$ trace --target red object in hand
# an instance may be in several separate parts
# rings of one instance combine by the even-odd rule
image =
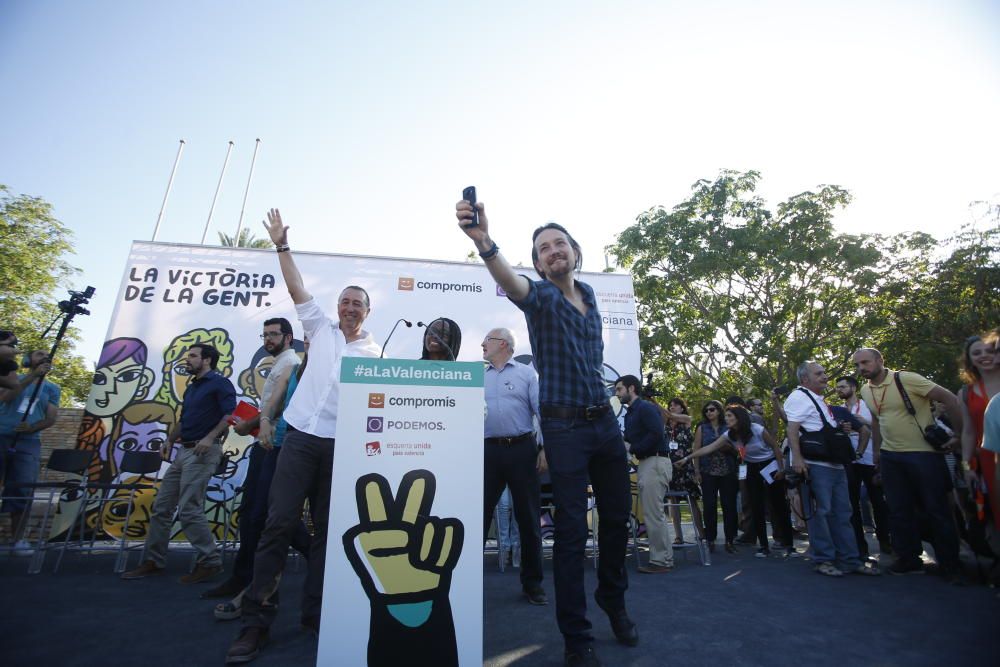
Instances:
[[[237,417],[244,422],[258,417],[260,413],[259,409],[250,403],[240,399],[233,413],[230,417],[229,423],[235,425]],[[259,433],[259,428],[252,430],[251,435],[256,438]]]

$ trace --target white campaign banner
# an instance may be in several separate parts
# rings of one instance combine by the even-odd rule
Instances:
[[[482,525],[484,367],[482,363],[358,358],[345,358],[342,367],[324,591],[324,603],[317,664],[386,667],[404,664],[433,665],[481,665],[483,632]]]
[[[181,364],[187,347],[205,341],[221,351],[219,369],[236,384],[238,397],[256,406],[272,360],[259,338],[264,320],[274,317],[289,318],[299,338],[302,331],[281,276],[276,253],[272,250],[141,242],[133,243],[86,407],[78,447],[97,450],[100,459],[90,477],[110,481],[121,477],[119,466],[125,451],[156,449],[176,420],[188,379]],[[386,357],[419,359],[424,331],[416,325],[442,316],[454,320],[461,328],[462,342],[457,357],[460,362],[481,360],[480,343],[491,328],[509,327],[517,336],[516,358],[530,363],[530,350],[523,315],[501,292],[482,264],[294,252],[306,287],[334,320],[339,292],[350,283],[364,287],[371,296],[371,313],[364,326],[381,345],[400,317],[413,322],[412,329],[400,324],[385,348]],[[609,383],[624,373],[639,374],[639,348],[635,303],[630,275],[587,273],[580,277],[594,288],[604,321],[605,371]],[[223,512],[245,475],[247,446],[252,440],[230,434],[224,449],[231,454],[230,470],[210,483],[207,510],[217,537],[235,530],[237,514]],[[120,524],[128,498],[111,498],[87,512],[90,525],[100,524],[109,534],[144,538],[153,494],[145,492],[136,504],[144,510],[133,516],[127,530]],[[526,276],[536,278],[532,269],[523,269]]]

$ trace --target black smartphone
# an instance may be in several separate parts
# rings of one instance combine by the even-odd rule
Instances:
[[[773,393],[779,396],[785,396],[791,393],[792,388],[788,384],[784,385],[781,385],[773,389]]]
[[[464,189],[462,193],[462,199],[472,204],[474,216],[472,222],[471,222],[462,226],[466,228],[471,228],[479,225],[479,218],[478,211],[475,207],[476,203],[476,190],[475,186],[469,186]]]

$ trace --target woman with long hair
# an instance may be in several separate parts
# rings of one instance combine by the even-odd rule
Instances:
[[[995,480],[995,458],[993,452],[982,450],[983,438],[984,414],[988,403],[1000,390],[1000,366],[997,362],[996,355],[1000,328],[984,336],[971,336],[965,343],[961,360],[962,368],[961,376],[965,384],[958,394],[963,416],[961,439],[962,465],[971,492],[986,495],[992,509],[994,526],[1000,530],[1000,511]]]
[[[679,397],[670,398],[666,410],[658,405],[665,423],[669,457],[673,463],[688,455],[692,452],[694,437],[690,426],[692,421],[685,401]],[[692,522],[698,541],[706,538],[701,511],[696,501],[701,499],[700,474],[693,467],[675,468],[669,487],[671,491],[688,493],[691,498],[690,508],[692,515]],[[675,534],[674,545],[680,546],[684,544],[682,529],[680,507],[671,503],[670,512]]]
[[[792,533],[789,509],[785,500],[784,463],[780,448],[775,440],[762,425],[752,422],[749,411],[738,405],[729,405],[725,410],[724,418],[727,429],[717,440],[679,461],[678,465],[683,466],[691,459],[707,456],[728,446],[743,452],[742,457],[747,466],[746,479],[754,533],[759,545],[756,556],[763,558],[770,554],[765,517],[765,502],[769,501],[774,534],[785,536],[782,540],[789,540]],[[767,485],[760,471],[773,464],[777,466],[777,471],[771,476],[772,482]],[[794,552],[792,544],[782,542],[781,546],[789,556]]]
[[[440,317],[428,323],[424,337],[421,359],[452,361],[456,360],[460,350],[461,342],[461,331],[458,325],[451,319]]]
[[[729,553],[736,553],[735,541],[738,523],[737,495],[738,491],[738,455],[735,447],[720,447],[703,456],[705,460],[698,462],[703,496],[705,533],[710,551],[714,552],[717,535],[717,501],[721,502],[722,507],[725,541],[725,550]],[[703,421],[698,424],[694,435],[692,456],[694,457],[699,449],[715,443],[725,430],[722,404],[715,400],[709,400],[702,408]]]

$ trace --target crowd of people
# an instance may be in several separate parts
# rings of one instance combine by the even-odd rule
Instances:
[[[496,512],[501,543],[508,538],[509,511],[519,527],[517,541],[508,543],[526,602],[544,606],[539,476],[548,473],[557,510],[552,554],[556,620],[565,642],[565,665],[599,665],[587,608],[583,571],[591,491],[599,513],[596,605],[606,614],[617,641],[630,647],[639,644],[638,627],[626,610],[626,550],[631,509],[630,459],[635,469],[649,547],[648,561],[637,569],[642,574],[668,574],[674,567],[673,550],[685,542],[678,508],[663,505],[668,491],[688,494],[695,536],[712,552],[717,548],[721,505],[723,550],[733,554],[741,543],[754,545],[756,557],[799,557],[794,537],[808,533],[808,554],[817,573],[827,576],[924,573],[922,540],[932,542],[938,572],[953,582],[962,579],[953,487],[967,487],[981,519],[998,520],[995,453],[1000,449],[1000,364],[997,333],[970,338],[964,349],[964,386],[957,395],[913,372],[888,369],[879,350],[863,348],[852,356],[857,375],[837,378],[834,389],[842,404],[828,403],[829,378],[822,365],[806,359],[797,369],[797,388],[771,392],[771,424],[762,398],[710,400],[694,411],[678,396],[660,404],[633,374],[618,378],[613,391],[625,412],[619,425],[603,375],[602,323],[593,289],[575,277],[582,263],[582,249],[565,228],[550,222],[532,235],[532,257],[538,281],[516,273],[491,237],[485,207],[462,200],[455,206],[459,227],[474,244],[491,275],[526,319],[534,367],[514,361],[515,337],[506,327],[492,328],[481,343],[485,380],[483,536],[502,497],[510,509]],[[150,520],[144,562],[121,577],[133,581],[166,573],[168,540],[175,513],[197,553],[197,566],[180,581],[197,584],[217,577],[224,570],[203,510],[208,481],[222,456],[222,438],[231,427],[242,435],[255,434],[240,513],[240,544],[231,574],[202,597],[224,599],[215,608],[216,618],[243,620],[226,658],[230,664],[253,661],[265,645],[279,606],[280,579],[291,546],[309,562],[300,619],[304,630],[319,633],[342,357],[379,357],[381,349],[363,326],[372,306],[368,292],[357,284],[343,287],[332,318],[308,291],[296,266],[280,213],[272,208],[265,222],[308,347],[303,360],[293,350],[294,326],[284,317],[265,320],[260,338],[275,361],[264,384],[259,415],[250,419],[234,418],[235,388],[217,369],[219,351],[205,342],[189,346],[183,363],[190,379],[179,419],[160,454],[171,464],[163,477]],[[0,438],[6,470],[4,511],[11,513],[18,541],[29,490],[18,504],[17,484],[34,480],[39,464],[39,431],[53,424],[60,390],[44,379],[50,363],[45,352],[28,352],[21,361],[29,371],[19,377],[8,367],[0,376]],[[422,359],[454,361],[463,343],[458,322],[440,317],[426,327]],[[863,525],[869,502],[880,554],[894,559],[873,561]],[[0,332],[0,361],[10,363],[18,344],[14,332]],[[369,646],[369,664],[388,664],[401,648]],[[446,651],[436,657],[442,665],[458,660]],[[312,532],[302,523],[307,499]]]

